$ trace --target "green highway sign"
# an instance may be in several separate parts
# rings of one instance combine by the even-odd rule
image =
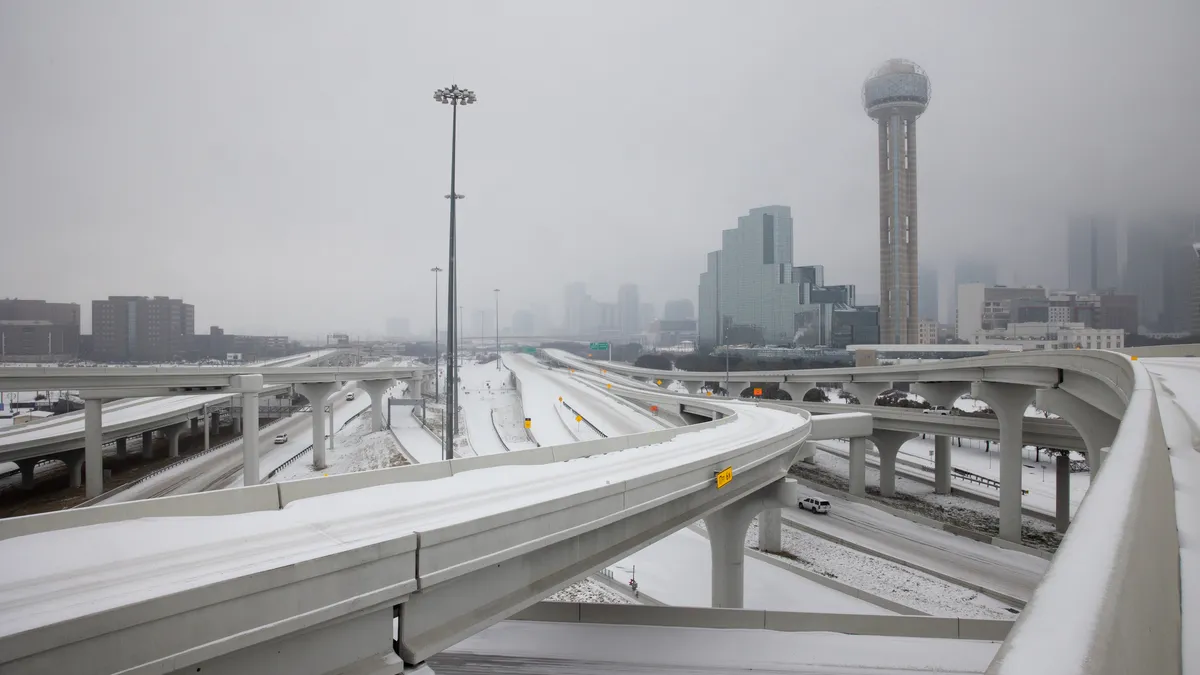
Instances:
[[[532,354],[536,354],[537,349],[535,348],[537,347],[523,347],[522,350],[525,353]]]
[[[608,342],[591,342],[589,348],[592,350],[607,350],[610,348]]]

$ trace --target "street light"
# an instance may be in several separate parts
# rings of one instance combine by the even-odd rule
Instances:
[[[434,91],[434,100],[452,106],[452,140],[450,194],[446,196],[450,201],[449,257],[448,274],[448,340],[447,387],[444,439],[444,459],[449,460],[453,458],[455,423],[457,400],[457,382],[455,361],[457,349],[455,341],[458,333],[454,313],[456,303],[456,202],[462,197],[455,190],[457,111],[458,106],[476,103],[476,95],[472,91],[460,88],[457,84]]]
[[[494,289],[495,297],[495,305],[496,337],[496,352],[497,370],[501,370],[500,357],[500,336],[499,317],[498,300],[500,289]]]
[[[443,269],[435,266],[429,270],[435,273],[435,315],[434,334],[435,356],[435,388],[434,392],[435,396],[435,404],[439,399],[439,359],[440,361],[438,326],[439,322],[438,295],[438,275]]]

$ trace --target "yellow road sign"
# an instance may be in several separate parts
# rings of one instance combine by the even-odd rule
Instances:
[[[531,428],[531,418],[524,418],[524,426],[527,430]]]
[[[558,398],[559,403],[560,402],[564,401],[563,400],[563,399],[560,395]]]
[[[662,385],[662,381],[663,380],[659,379],[657,381],[656,379],[656,384],[661,386]]]
[[[754,388],[753,393],[753,395],[757,397],[761,397],[763,393],[763,392],[762,388]]]
[[[723,487],[731,481],[733,476],[733,471],[731,466],[716,474],[716,487],[719,489]]]
[[[611,389],[611,383],[607,383],[606,386],[607,388]]]
[[[577,414],[575,418],[575,420],[577,423],[582,421],[582,417],[581,416]]]

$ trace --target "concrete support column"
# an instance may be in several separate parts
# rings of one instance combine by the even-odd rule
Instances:
[[[259,481],[259,454],[258,450],[259,432],[259,420],[258,415],[259,393],[247,392],[242,394],[243,428],[243,482],[245,486],[257,485]]]
[[[922,397],[932,405],[939,408],[950,409],[959,398],[971,391],[970,382],[923,382],[910,385],[910,392]]]
[[[207,451],[210,447],[211,438],[212,432],[211,427],[212,418],[210,414],[203,414],[204,422],[203,429],[204,433],[203,440],[203,451]]]
[[[179,440],[182,435],[188,428],[188,422],[181,422],[166,429],[166,434],[168,441],[168,458],[177,458],[179,455]]]
[[[881,495],[888,497],[895,496],[896,459],[900,447],[906,442],[916,437],[915,433],[884,430],[874,430],[870,437],[876,448],[879,458],[879,487]]]
[[[935,494],[951,494],[951,454],[950,437],[945,435],[938,435],[934,437],[935,489]]]
[[[423,396],[423,390],[424,382],[422,378],[418,377],[412,379],[406,380],[407,386],[407,395],[409,398],[418,399]]]
[[[233,415],[231,419],[232,423],[232,430],[235,435],[241,435],[243,432],[243,417],[245,416],[246,412],[243,407],[239,414]]]
[[[788,381],[780,384],[780,389],[788,393],[792,401],[802,401],[803,397],[808,391],[816,386],[816,382]]]
[[[29,490],[33,488],[34,482],[34,470],[38,460],[36,459],[23,459],[16,462],[21,472],[22,484],[22,489]]]
[[[978,382],[972,384],[972,396],[988,403],[999,419],[1000,453],[1000,538],[1016,543],[1021,541],[1022,462],[1023,432],[1023,422],[1025,410],[1033,402],[1035,391],[1032,386],[1000,383]]]
[[[310,384],[297,384],[297,391],[309,401],[311,409],[312,431],[312,442],[314,469],[319,470],[326,468],[325,414],[324,407],[330,396],[338,386],[333,383],[312,383]]]
[[[60,456],[68,468],[69,476],[69,486],[72,488],[80,488],[83,484],[83,472],[85,452],[81,451],[74,451],[61,454]]]
[[[698,393],[701,386],[703,382],[695,381],[681,381],[685,388],[689,394],[694,395]]]
[[[99,496],[103,491],[103,459],[102,446],[103,442],[102,421],[102,400],[95,398],[85,398],[85,447],[84,456],[86,463],[86,495],[89,499]]]
[[[744,570],[745,536],[750,522],[762,511],[778,509],[787,498],[786,482],[781,480],[754,492],[706,516],[704,520],[710,545],[712,566],[711,592],[712,606],[716,608],[742,608],[744,603]]]
[[[816,443],[811,441],[805,441],[802,445],[798,454],[799,460],[807,464],[815,465],[815,456],[817,449]]]
[[[782,510],[778,508],[768,508],[758,515],[758,545],[760,552],[779,553],[783,552],[782,541]]]
[[[142,446],[142,455],[143,459],[153,459],[154,455],[153,446],[153,431],[144,431],[141,436]]]
[[[370,380],[359,382],[359,387],[367,392],[371,399],[371,413],[372,431],[380,431],[384,429],[384,413],[387,403],[387,393],[393,385],[393,380]]]
[[[850,394],[858,398],[861,405],[874,405],[877,397],[885,391],[892,388],[892,382],[849,382],[844,384],[844,389]]]
[[[120,438],[116,440],[116,453],[117,457],[122,459],[127,456],[127,438]]]
[[[1059,452],[1056,458],[1056,530],[1061,533],[1066,533],[1070,520],[1070,457],[1064,452]]]
[[[212,428],[210,433],[214,435],[219,433],[220,427],[220,411],[215,411],[210,414],[209,418],[209,422]]]
[[[727,396],[731,398],[739,398],[742,392],[749,388],[751,384],[749,381],[742,381],[730,380],[728,384]],[[723,386],[727,383],[721,382],[722,386]]]
[[[190,423],[190,431],[191,435],[196,435],[199,430],[199,417],[191,418]]]
[[[1059,416],[1075,428],[1083,439],[1086,447],[1090,469],[1093,476],[1097,475],[1106,457],[1106,448],[1111,447],[1119,426],[1119,419],[1113,417],[1079,398],[1060,389],[1039,389],[1035,396],[1035,404],[1039,409],[1047,411]]]
[[[861,497],[865,496],[866,476],[866,437],[851,437],[849,441],[849,494]]]

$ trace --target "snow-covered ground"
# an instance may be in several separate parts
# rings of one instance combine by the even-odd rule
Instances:
[[[582,581],[577,582],[546,598],[546,601],[561,602],[584,603],[624,604],[633,604],[633,600],[626,596],[615,591],[592,579],[588,578]]]
[[[314,471],[310,452],[285,467],[268,482],[275,482],[314,477],[318,475],[330,475],[386,468],[407,464],[395,438],[387,429],[372,433],[370,414],[364,413],[349,422],[335,437],[335,444],[326,454],[327,468],[322,471]]]
[[[776,631],[504,621],[461,642],[429,661],[435,671],[444,664],[463,663],[465,672],[546,673],[623,673],[628,675],[713,674],[749,673],[781,675],[785,673],[836,673],[840,675],[880,675],[906,672],[983,673],[999,648],[999,642],[853,635],[820,632],[794,633]]]
[[[711,607],[711,555],[708,539],[688,529],[684,529],[634,553],[609,567],[617,581],[624,584],[632,577],[636,577],[640,592],[669,605]],[[754,558],[746,557],[744,563],[744,604],[746,608],[791,611],[869,614],[892,614],[887,610],[829,588]]]

